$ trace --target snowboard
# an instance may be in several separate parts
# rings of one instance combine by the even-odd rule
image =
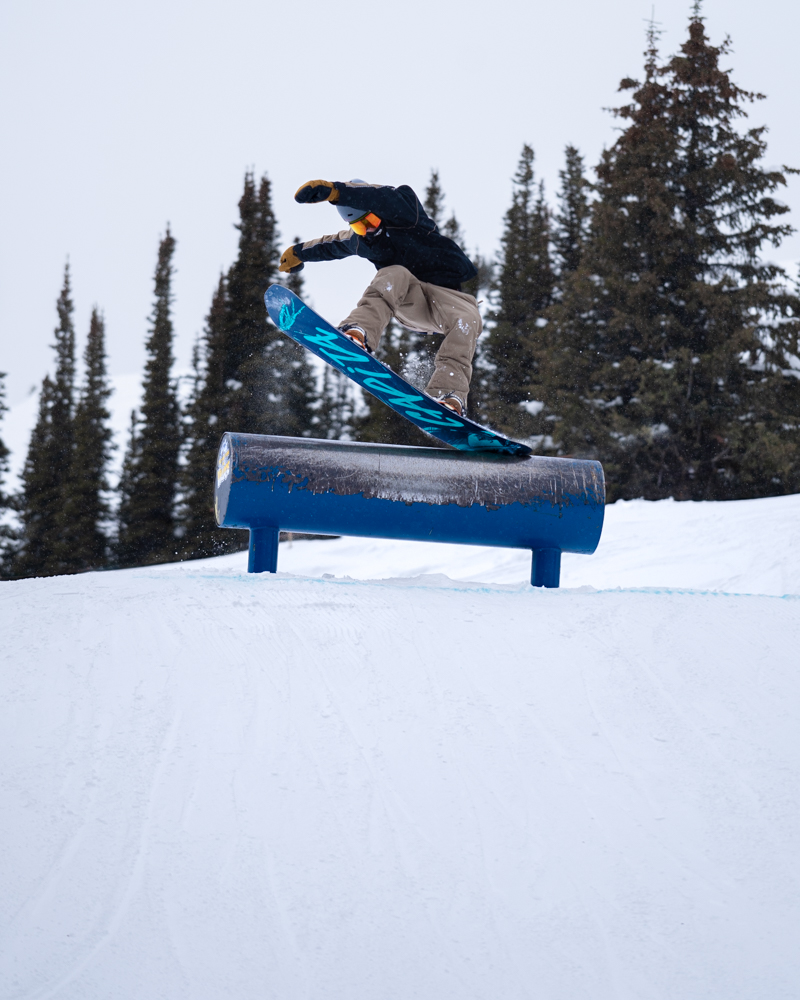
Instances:
[[[272,284],[264,297],[269,316],[278,327],[295,341],[344,374],[426,433],[459,450],[490,452],[521,456],[531,455],[531,449],[526,445],[506,438],[454,412],[418,389],[347,337],[303,303],[293,292],[281,285]]]

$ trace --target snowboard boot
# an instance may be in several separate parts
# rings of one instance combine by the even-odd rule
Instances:
[[[465,409],[465,402],[458,393],[451,392],[437,398],[437,401],[446,407],[452,410],[459,416],[463,416]]]
[[[372,352],[368,345],[366,337],[366,332],[359,326],[353,325],[351,326],[342,326],[338,328],[344,335],[358,346],[372,354]]]

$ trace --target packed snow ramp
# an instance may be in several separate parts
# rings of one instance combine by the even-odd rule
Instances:
[[[0,995],[7,1000],[409,1000],[578,1000],[776,1000],[796,997],[800,973],[798,726],[800,600],[693,593],[554,591],[454,583],[443,577],[369,582],[216,573],[199,564],[172,571],[153,569],[25,581],[0,586],[4,643],[0,713],[2,857]]]

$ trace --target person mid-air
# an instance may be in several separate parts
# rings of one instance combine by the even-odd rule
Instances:
[[[453,240],[441,234],[410,186],[391,187],[352,180],[348,182],[313,180],[301,186],[293,197],[300,203],[332,202],[350,228],[336,234],[290,246],[281,257],[280,272],[295,273],[308,262],[331,260],[357,255],[371,261],[378,271],[354,309],[338,328],[360,346],[374,353],[392,316],[410,330],[444,335],[426,392],[459,414],[464,414],[472,372],[472,359],[483,324],[475,297],[460,290],[463,283],[477,276],[476,268]]]

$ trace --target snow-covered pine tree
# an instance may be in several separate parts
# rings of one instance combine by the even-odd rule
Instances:
[[[523,148],[515,178],[511,205],[506,214],[497,278],[494,288],[495,306],[487,322],[489,330],[484,346],[487,365],[484,407],[485,415],[492,425],[512,436],[526,437],[538,432],[536,402],[541,398],[538,383],[547,346],[545,314],[553,299],[555,278],[550,249],[550,213],[545,201],[543,185],[535,182],[533,149],[526,144]]]
[[[102,567],[107,562],[109,541],[107,531],[110,514],[108,495],[107,469],[112,447],[107,403],[112,391],[107,381],[104,320],[95,306],[92,312],[84,356],[85,380],[74,414],[71,472],[60,518],[59,561],[62,572],[78,572]]]
[[[171,285],[176,241],[168,228],[160,243],[154,280],[155,300],[148,340],[140,420],[133,425],[123,465],[116,545],[116,560],[122,566],[144,565],[172,560],[177,554],[176,525],[176,498],[179,476],[179,454],[182,436],[181,417],[176,382],[172,375],[174,334],[171,313],[172,298]]]
[[[57,301],[58,325],[55,331],[56,372],[53,381],[47,375],[43,381],[37,421],[32,434],[22,475],[22,488],[18,501],[21,528],[19,542],[11,566],[12,575],[19,577],[55,575],[61,571],[59,545],[64,504],[68,492],[72,465],[75,363],[75,338],[69,267],[68,263],[65,267],[62,289]]]
[[[719,64],[730,45],[710,46],[698,3],[690,19],[688,40],[666,65],[659,66],[655,29],[649,31],[643,83],[625,78],[620,89],[633,91],[631,102],[615,111],[627,127],[600,162],[590,238],[581,265],[566,283],[563,299],[553,311],[552,341],[558,344],[546,399],[551,416],[559,417],[553,434],[564,452],[601,457],[606,466],[609,497],[712,499],[770,495],[800,489],[799,457],[800,385],[789,369],[798,352],[800,303],[781,268],[759,259],[763,245],[777,246],[792,228],[774,220],[788,210],[772,197],[785,183],[785,170],[766,170],[759,164],[765,151],[764,128],[736,129],[746,104],[759,97],[737,87]]]

